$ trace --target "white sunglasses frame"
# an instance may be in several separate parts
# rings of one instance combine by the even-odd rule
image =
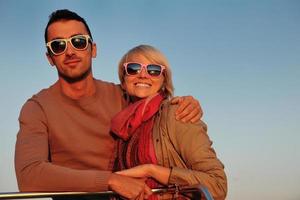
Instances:
[[[68,43],[70,43],[72,47],[76,50],[82,51],[87,49],[89,42],[91,42],[92,44],[93,41],[89,35],[79,34],[81,35],[75,35],[69,38],[55,39],[50,41],[46,43],[46,47],[49,48],[52,54],[58,56],[56,55],[60,55],[64,53],[65,53],[65,52],[68,47]],[[71,41],[73,41],[71,40],[77,37],[84,37],[87,42],[87,43],[85,47],[86,48],[80,49],[79,49],[75,47],[74,46]],[[52,48],[51,45],[51,44],[56,41],[64,41],[66,44],[64,51],[63,51],[59,53],[55,53]]]

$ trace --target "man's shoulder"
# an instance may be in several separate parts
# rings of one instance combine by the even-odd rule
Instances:
[[[27,117],[28,115],[28,113],[34,113],[38,112],[42,110],[44,104],[50,104],[47,102],[53,102],[53,98],[51,97],[54,89],[55,90],[56,90],[55,85],[55,83],[47,88],[42,89],[38,92],[37,93],[32,95],[32,97],[28,98],[26,102],[23,104],[20,115],[23,113],[24,115],[25,113]]]
[[[31,97],[31,98],[28,99],[30,100],[41,101],[46,100],[50,98],[54,95],[57,95],[59,91],[59,89],[57,83],[50,85],[48,88],[44,88],[42,89]]]
[[[39,91],[31,96],[31,97],[27,99],[25,103],[23,104],[22,109],[23,110],[26,108],[31,108],[28,110],[32,110],[34,108],[38,108],[40,109],[45,106],[43,105],[48,105],[52,103],[50,102],[55,102],[55,99],[59,93],[59,88],[56,82],[47,88],[44,88]]]

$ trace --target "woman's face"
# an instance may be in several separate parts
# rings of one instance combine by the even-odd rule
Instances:
[[[122,85],[123,87],[127,92],[130,96],[141,98],[145,98],[151,96],[155,94],[161,89],[163,85],[164,79],[163,73],[160,74],[162,75],[156,76],[152,76],[147,73],[146,68],[141,68],[141,72],[135,75],[128,75],[125,73],[124,81]],[[129,58],[127,58],[127,63],[140,63],[144,65],[152,64],[156,64],[158,63],[153,63],[143,56],[139,55],[135,55],[133,56],[129,56]]]

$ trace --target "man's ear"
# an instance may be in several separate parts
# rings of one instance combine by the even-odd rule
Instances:
[[[92,58],[96,58],[97,54],[97,47],[96,43],[92,43]]]
[[[53,65],[54,67],[54,63],[51,56],[48,52],[46,52],[46,56],[48,60],[48,61],[52,67]]]

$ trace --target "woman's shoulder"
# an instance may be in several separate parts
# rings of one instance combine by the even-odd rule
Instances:
[[[172,128],[178,127],[176,128],[183,128],[183,129],[187,128],[200,127],[206,131],[207,131],[207,127],[206,123],[201,120],[198,120],[200,121],[194,123],[188,122],[182,122],[181,120],[177,120],[176,117],[176,112],[179,106],[178,104],[172,104],[170,100],[164,100],[161,105],[160,113],[162,122],[168,124],[166,125]]]
[[[179,123],[186,124],[199,124],[204,125],[206,126],[204,122],[201,120],[195,123],[187,122],[183,122],[179,120],[176,120],[176,112],[179,106],[179,104],[174,104],[170,102],[172,101],[167,99],[163,101],[161,105],[160,112],[161,115],[169,119],[170,120],[175,120],[179,122]]]
[[[171,101],[172,100],[166,99],[162,102],[160,110],[161,114],[165,114],[166,116],[172,113],[174,114],[174,119],[175,117],[175,113],[178,107],[178,104],[172,104]]]

